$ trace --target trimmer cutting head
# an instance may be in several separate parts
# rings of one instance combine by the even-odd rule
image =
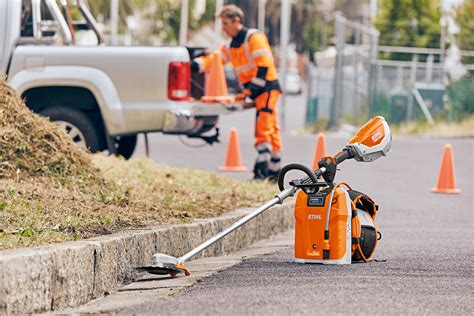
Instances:
[[[189,271],[186,268],[183,263],[180,263],[178,259],[172,256],[167,255],[162,253],[155,253],[152,258],[153,262],[151,266],[143,267],[139,267],[136,269],[143,271],[153,274],[161,275],[165,275],[169,274],[173,276],[183,272],[187,275],[189,275]]]

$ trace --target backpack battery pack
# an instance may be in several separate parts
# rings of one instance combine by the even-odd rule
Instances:
[[[308,193],[303,190],[299,192],[296,199],[294,211],[295,221],[295,235],[294,256],[296,262],[301,263],[344,264],[349,264],[354,261],[371,261],[377,242],[377,231],[374,223],[377,207],[369,197],[362,193],[352,190],[346,183],[340,183],[336,185],[330,185],[314,193]]]

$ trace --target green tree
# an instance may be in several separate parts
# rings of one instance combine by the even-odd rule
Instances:
[[[462,50],[469,50],[474,51],[474,0],[464,0],[464,2],[455,9],[455,20],[460,29],[459,33],[455,37],[458,47]],[[474,64],[474,57],[465,57],[462,61],[463,63]]]
[[[123,32],[126,28],[127,16],[139,16],[141,22],[145,22],[149,25],[149,29],[145,32],[139,35],[139,42],[143,44],[150,44],[149,35],[158,35],[164,43],[176,43],[179,36],[180,17],[181,9],[181,2],[177,0],[119,0],[119,32]],[[207,0],[205,13],[200,17],[196,17],[193,13],[196,0],[189,0],[189,18],[188,25],[190,31],[196,30],[204,24],[214,20],[216,0]],[[95,17],[102,15],[106,24],[110,19],[110,0],[89,0],[88,3],[90,10]]]
[[[323,49],[326,44],[327,34],[332,28],[332,26],[328,27],[319,9],[321,0],[299,0],[294,2],[292,6],[291,27],[290,41],[296,45],[296,51],[299,53],[307,52],[311,59],[314,52]],[[279,44],[280,36],[281,10],[281,1],[276,1],[268,0],[266,5],[265,14],[265,31],[271,45],[275,46]],[[256,0],[229,0],[226,2],[235,4],[243,9],[246,15],[245,22],[246,26],[257,27],[258,6]]]
[[[441,16],[439,4],[439,0],[382,0],[381,5],[381,12],[376,19],[375,26],[380,32],[379,45],[398,46],[440,48],[440,18]],[[396,53],[386,57],[399,60],[408,60],[412,57],[407,54],[398,54]]]

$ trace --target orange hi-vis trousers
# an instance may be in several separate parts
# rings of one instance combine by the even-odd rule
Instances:
[[[278,117],[277,104],[280,98],[281,92],[277,90],[272,90],[263,93],[256,97],[255,101],[256,111],[256,118],[255,135],[256,141],[255,146],[266,142],[272,146],[272,153],[280,153],[282,149],[282,144],[280,134],[280,129],[278,121]]]

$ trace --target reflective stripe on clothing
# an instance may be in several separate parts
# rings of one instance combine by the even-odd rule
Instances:
[[[271,148],[272,148],[271,144],[267,142],[263,142],[263,143],[257,145],[256,148],[258,152],[257,160],[256,161],[257,163],[266,161],[268,162],[270,161],[272,156],[271,153]]]
[[[253,58],[252,53],[248,44],[248,42],[251,36],[256,33],[260,31],[256,29],[249,29],[246,34],[245,39],[243,44],[245,51],[248,63],[248,65],[249,65],[253,68],[255,67],[255,63]]]
[[[264,79],[258,78],[256,77],[251,79],[251,83],[252,83],[260,87],[265,87],[267,81]]]
[[[254,69],[255,68],[251,65],[247,64],[248,65],[245,65],[237,67],[234,68],[236,72],[237,73],[241,73],[246,71],[250,71]]]
[[[271,171],[276,172],[280,170],[281,168],[281,154],[279,153],[272,153],[271,158],[268,164],[268,169]]]
[[[271,51],[267,49],[259,49],[261,50],[256,50],[252,52],[252,56],[255,57],[253,58],[265,55],[267,55],[272,58],[273,58]]]

